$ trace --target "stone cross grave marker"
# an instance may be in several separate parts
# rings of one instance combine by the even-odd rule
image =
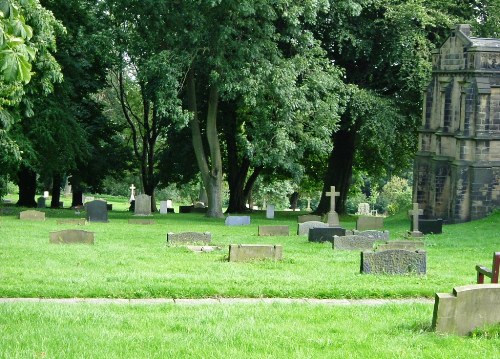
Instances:
[[[335,190],[335,186],[331,186],[330,192],[326,192],[325,195],[329,197],[330,197],[330,210],[328,213],[328,218],[327,222],[331,227],[335,227],[339,226],[339,221],[337,212],[335,210],[335,200],[337,196],[340,196],[340,192],[336,192]]]
[[[274,219],[274,216],[275,206],[271,204],[268,204],[266,208],[266,218],[269,219]]]
[[[312,211],[311,206],[310,208],[311,204],[311,199],[309,196],[307,199],[307,208],[305,210],[309,212]]]
[[[409,215],[412,216],[413,220],[413,231],[409,232],[412,237],[421,237],[423,234],[419,230],[419,221],[418,217],[423,214],[423,210],[418,208],[419,207],[418,203],[413,203],[413,209],[408,212]]]
[[[136,195],[135,204],[134,215],[147,216],[151,215],[151,196],[145,194],[141,194],[137,196]]]
[[[135,192],[136,186],[135,188],[134,184],[130,184],[132,185],[128,188],[131,190],[131,195],[129,201],[129,202],[133,202],[131,201],[135,200]]]

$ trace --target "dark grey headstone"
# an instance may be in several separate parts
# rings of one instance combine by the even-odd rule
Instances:
[[[419,217],[419,231],[423,233],[424,234],[441,234],[442,232],[443,221],[441,218],[437,219],[420,219]],[[413,223],[411,223],[410,230],[413,231]]]
[[[225,221],[225,225],[229,226],[233,226],[250,225],[250,216],[228,216]]]
[[[39,197],[37,200],[37,208],[46,208],[46,198],[44,197]]]
[[[369,251],[361,252],[361,273],[384,274],[426,274],[426,252],[421,250],[415,251],[410,251],[395,249],[377,252],[373,252]]]
[[[376,239],[368,237],[355,235],[347,235],[343,236],[334,236],[333,243],[333,250],[355,250],[359,251],[366,250],[372,250]]]
[[[64,231],[50,232],[50,243],[57,244],[75,244],[79,243],[88,244],[94,244],[94,234],[95,233],[81,230],[62,230]]]
[[[106,201],[100,200],[93,200],[95,201],[86,202],[85,205],[86,213],[86,217],[87,221],[92,222],[108,222],[108,218],[107,205]]]
[[[194,207],[192,205],[190,206],[179,206],[179,213],[191,213],[191,212]]]
[[[345,228],[337,227],[329,227],[325,228],[313,228],[309,229],[308,238],[309,242],[329,242],[333,243],[334,236],[345,236],[346,232]]]
[[[175,244],[198,243],[209,244],[211,241],[211,233],[209,232],[199,233],[201,232],[188,232],[176,233],[169,232],[167,235],[167,244]]]

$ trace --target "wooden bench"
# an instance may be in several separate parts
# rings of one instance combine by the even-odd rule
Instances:
[[[480,284],[484,284],[484,277],[486,276],[490,278],[491,278],[491,283],[499,283],[499,278],[500,256],[500,252],[495,252],[493,256],[492,270],[480,265],[476,265],[477,277],[477,283]]]

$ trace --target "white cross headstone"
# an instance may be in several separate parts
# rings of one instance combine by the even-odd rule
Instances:
[[[330,201],[330,210],[328,213],[328,225],[331,227],[336,227],[340,225],[337,212],[335,210],[335,197],[340,196],[340,192],[335,192],[335,186],[331,186],[330,192],[326,192],[325,195],[331,198]]]
[[[419,222],[418,220],[419,216],[423,214],[423,210],[418,208],[419,207],[418,203],[413,203],[413,209],[409,210],[408,214],[413,217],[413,231],[409,234],[413,237],[421,237],[423,234],[419,230]]]
[[[305,210],[309,212],[312,211],[311,206],[310,208],[311,203],[311,199],[309,196],[307,199],[307,208]]]
[[[133,183],[129,188],[131,191],[131,195],[129,201],[130,202],[131,202],[135,200],[135,190],[136,188]]]

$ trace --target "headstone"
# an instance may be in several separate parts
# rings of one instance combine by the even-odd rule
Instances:
[[[45,197],[39,197],[37,200],[37,208],[46,208],[46,201]]]
[[[368,230],[364,231],[359,231],[355,230],[354,229],[353,234],[377,239],[378,240],[389,240],[390,233],[386,230],[387,231]]]
[[[361,253],[361,273],[384,274],[426,274],[426,252],[421,250],[411,251],[396,249],[391,249],[378,252],[366,251]]]
[[[228,216],[225,221],[225,225],[229,226],[233,226],[250,225],[250,216]]]
[[[259,236],[288,236],[289,234],[289,226],[284,225],[278,226],[280,225],[274,226],[270,226],[264,225],[266,226],[259,226],[258,228],[258,232]]]
[[[19,218],[20,220],[39,221],[45,221],[45,213],[43,212],[38,211],[34,210],[27,210],[19,213]]]
[[[306,211],[311,212],[312,210],[310,206],[311,206],[311,199],[309,196],[307,199],[307,206],[305,210]]]
[[[50,243],[57,244],[75,244],[79,243],[88,244],[94,244],[94,234],[95,233],[81,230],[62,230],[64,231],[50,232]]]
[[[173,205],[172,200],[168,199],[170,200],[165,201],[167,202],[166,205],[167,208],[173,208]]]
[[[49,198],[49,191],[44,191],[43,197],[46,199]]]
[[[275,205],[271,204],[268,204],[266,210],[266,218],[269,219],[274,219]]]
[[[310,242],[329,242],[333,243],[334,236],[342,236],[346,235],[346,229],[339,227],[328,227],[324,228],[313,228],[309,229],[308,240]]]
[[[168,212],[168,205],[167,201],[160,201],[160,214],[167,214]]]
[[[179,206],[179,212],[182,213],[191,213],[193,208],[192,204],[191,206],[181,206],[183,205]]]
[[[239,244],[237,245],[233,244],[229,246],[229,262],[238,262],[252,260],[271,259],[276,261],[282,259],[282,245],[253,245]]]
[[[476,328],[500,323],[500,284],[473,284],[454,288],[452,294],[444,293],[436,293],[433,315],[432,328],[437,332],[459,335],[463,336],[467,335]]]
[[[128,222],[130,224],[151,225],[155,224],[155,221],[151,219],[129,219]]]
[[[302,223],[298,223],[297,235],[308,235],[311,228],[326,228],[330,227],[326,223],[317,221],[309,221]]]
[[[334,236],[333,240],[333,244],[332,246],[334,250],[355,250],[359,251],[368,250],[372,250],[376,239],[371,238],[362,236],[352,235],[347,235],[343,236]]]
[[[129,203],[135,200],[135,190],[136,188],[133,183],[129,188],[131,190],[131,194],[129,199]]]
[[[339,222],[338,214],[335,210],[335,197],[340,196],[340,192],[336,192],[335,190],[335,186],[331,186],[331,188],[330,192],[326,192],[325,195],[329,197],[330,197],[330,210],[328,213],[328,218],[327,223],[332,227],[336,227],[340,225]]]
[[[86,225],[87,222],[85,218],[79,218],[77,219],[61,219],[56,221],[57,224],[63,224],[80,225]]]
[[[176,244],[181,243],[179,244],[192,243],[198,243],[209,244],[211,241],[211,232],[198,233],[200,232],[190,232],[176,233],[168,232],[167,235],[167,244]]]
[[[85,205],[86,213],[86,217],[87,221],[92,222],[108,222],[108,218],[107,205],[106,201],[100,200],[93,200],[95,201],[86,202]]]
[[[134,215],[144,216],[148,216],[151,215],[151,197],[148,195],[144,194],[140,194],[135,197],[135,202]]]
[[[383,229],[384,223],[384,217],[378,216],[361,216],[357,218],[356,226],[356,230],[362,231],[367,230],[374,230]]]
[[[443,220],[441,219],[423,219],[419,218],[418,223],[418,230],[424,234],[441,234],[442,232]],[[410,230],[413,231],[413,221]]]
[[[371,214],[370,211],[370,207],[369,203],[359,203],[358,205],[358,209],[356,215],[367,216]]]
[[[413,210],[408,211],[408,214],[412,217],[412,221],[413,225],[411,230],[409,234],[413,237],[421,237],[423,234],[419,230],[419,221],[418,217],[423,214],[423,210],[418,208],[419,207],[418,203],[413,203]]]
[[[377,252],[387,250],[395,249],[399,249],[411,251],[415,251],[417,250],[424,249],[424,243],[423,241],[411,240],[395,240],[391,241],[388,241],[377,246]]]
[[[297,219],[298,223],[302,223],[306,222],[315,221],[321,222],[322,220],[321,216],[315,215],[300,215],[302,216],[298,216]]]

